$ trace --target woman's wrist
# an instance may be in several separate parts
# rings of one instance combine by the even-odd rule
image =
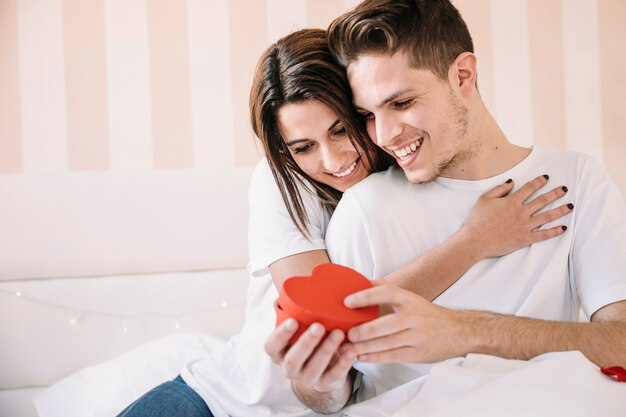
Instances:
[[[488,248],[484,245],[480,231],[475,230],[464,224],[455,234],[452,238],[456,240],[458,245],[463,248],[463,252],[470,264],[473,265],[483,259],[490,257],[491,255],[488,250]]]

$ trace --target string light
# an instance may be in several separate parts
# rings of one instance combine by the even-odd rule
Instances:
[[[38,300],[23,294],[21,291],[11,291],[0,288],[0,293],[9,294],[31,303],[59,310],[64,310],[70,312],[71,316],[68,323],[72,326],[77,326],[86,315],[91,315],[114,318],[122,320],[122,329],[124,333],[129,333],[129,320],[142,317],[150,317],[173,318],[175,322],[174,326],[176,330],[181,330],[181,318],[208,313],[213,311],[230,307],[237,307],[245,305],[245,303],[230,304],[224,300],[218,305],[201,309],[191,310],[181,314],[172,314],[156,312],[141,312],[130,314],[120,314],[88,309],[77,310],[74,308],[55,303]]]
[[[80,312],[76,312],[72,317],[70,320],[70,324],[73,325],[77,325],[83,314]]]

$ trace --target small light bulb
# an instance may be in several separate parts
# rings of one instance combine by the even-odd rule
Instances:
[[[78,312],[74,314],[74,315],[70,320],[70,324],[73,325],[77,325],[79,321],[82,317],[82,313]]]
[[[221,307],[224,308],[228,307],[228,303],[225,301],[224,300],[221,304]]]
[[[18,291],[14,294],[18,297],[22,297],[20,296],[22,295],[20,291]]]
[[[178,321],[175,323],[175,327],[177,330],[181,328],[181,326],[179,322]]]
[[[127,319],[124,319],[123,326],[123,331],[124,333],[128,333],[128,324]]]

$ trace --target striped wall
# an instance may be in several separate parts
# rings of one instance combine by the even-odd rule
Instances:
[[[7,174],[100,171],[143,171],[186,168],[215,172],[252,166],[259,156],[248,121],[247,97],[255,62],[264,48],[278,37],[301,27],[326,27],[333,17],[359,2],[351,0],[0,0],[0,173]],[[626,94],[626,41],[626,3],[622,0],[455,0],[473,32],[479,60],[479,86],[485,101],[513,143],[584,151],[604,163],[626,196],[626,107],[620,101]]]

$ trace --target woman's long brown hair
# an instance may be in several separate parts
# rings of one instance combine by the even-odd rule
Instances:
[[[367,135],[363,120],[353,108],[351,93],[344,69],[338,65],[328,49],[326,31],[318,29],[305,29],[293,33],[280,39],[265,51],[258,62],[253,80],[249,102],[252,127],[262,145],[271,170],[292,220],[303,235],[309,237],[308,218],[298,188],[298,183],[308,190],[304,180],[311,184],[322,205],[332,214],[342,194],[340,191],[314,180],[304,173],[296,163],[281,136],[278,126],[278,111],[285,104],[318,101],[328,106],[337,116],[344,126],[353,144],[361,156],[366,158],[374,172],[388,168],[394,159],[373,144]]]

